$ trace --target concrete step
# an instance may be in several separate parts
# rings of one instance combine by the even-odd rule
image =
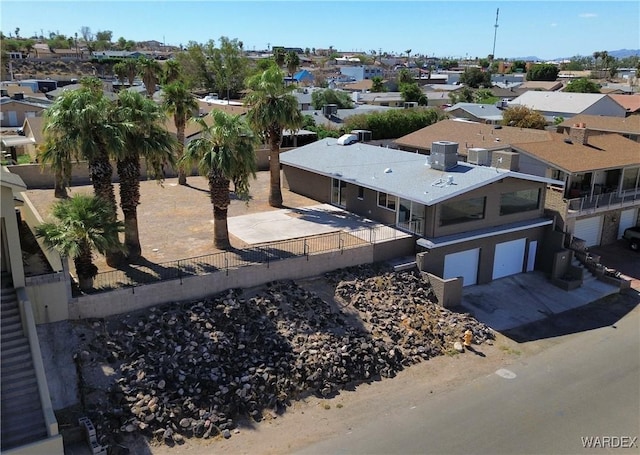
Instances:
[[[19,312],[15,313],[17,314],[13,314],[5,316],[5,314],[0,315],[0,330],[4,331],[6,327],[10,327],[14,325],[19,324],[21,327],[21,318]]]
[[[22,371],[26,369],[33,369],[33,366],[30,353],[28,356],[22,356],[9,359],[5,361],[4,359],[0,362],[0,366],[2,373],[2,377],[6,374]]]
[[[33,413],[42,413],[40,398],[37,392],[29,396],[21,396],[2,398],[2,420],[3,426],[2,430],[4,430],[5,418],[6,416],[12,423],[16,420],[20,420],[24,414]]]
[[[32,377],[36,377],[33,368],[26,368],[24,369],[18,369],[11,371],[2,371],[2,377],[1,382],[2,386],[14,383],[14,382],[25,381]]]
[[[2,360],[8,360],[15,357],[18,357],[25,354],[30,354],[30,347],[28,341],[25,337],[25,343],[15,344],[11,344],[9,347],[2,345],[1,353],[2,355]]]
[[[11,393],[17,390],[28,389],[34,386],[37,392],[37,379],[34,373],[18,380],[15,380],[4,382],[0,385],[0,390],[3,400],[6,393],[9,398]]]
[[[11,419],[7,419],[7,422],[3,417],[1,434],[2,438],[2,451],[17,447],[47,438],[47,432],[45,423],[41,411],[34,412],[26,413]]]
[[[14,320],[10,322],[12,323],[2,324],[0,329],[3,335],[4,335],[6,331],[9,335],[10,334],[15,331],[22,331],[22,324],[20,320],[16,321]]]
[[[20,317],[20,312],[17,304],[15,305],[8,306],[3,305],[0,309],[0,318],[3,319],[11,317],[16,315]]]
[[[26,339],[26,338],[22,330],[21,326],[19,330],[8,331],[4,329],[2,331],[0,335],[0,346],[11,341],[13,341],[22,338]]]
[[[39,393],[37,383],[37,381],[28,383],[21,384],[17,384],[17,387],[9,388],[6,390],[2,388],[2,401],[7,403],[11,403],[16,399],[16,404],[20,405],[24,404],[25,398],[38,397],[39,401]]]

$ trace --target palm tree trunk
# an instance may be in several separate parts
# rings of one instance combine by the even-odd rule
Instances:
[[[54,197],[58,199],[67,199],[68,197],[67,187],[64,183],[63,171],[60,170],[56,170],[55,174],[54,193]]]
[[[137,219],[137,209],[140,199],[140,186],[139,182],[140,174],[140,168],[139,157],[136,153],[117,162],[117,169],[120,180],[120,205],[124,215],[124,241],[127,251],[128,261],[131,262],[140,258],[141,254],[141,247]]]
[[[178,159],[182,158],[184,154],[185,130],[185,125],[183,124],[177,128],[177,139],[179,144],[178,149],[179,156]],[[187,185],[187,179],[186,172],[181,165],[178,168],[178,183],[181,185]]]
[[[269,136],[270,148],[270,160],[269,164],[270,172],[270,182],[269,205],[273,207],[282,207],[283,201],[281,190],[280,171],[280,162],[279,158],[281,134],[279,131],[272,131]]]
[[[113,216],[113,220],[117,220],[116,209],[117,211],[115,195],[112,183],[113,170],[106,150],[101,150],[93,159],[89,161],[89,172],[93,187],[95,196],[101,198],[112,210]],[[124,262],[124,254],[117,250],[110,250],[105,253],[107,264],[111,267],[116,267]]]
[[[74,263],[78,277],[79,287],[83,290],[90,290],[93,286],[93,280],[98,270],[92,261],[92,253],[91,248],[88,244],[84,243],[80,247],[80,252],[74,259]]]
[[[230,203],[229,188],[230,180],[226,178],[219,170],[214,168],[209,173],[209,179],[210,199],[213,205],[214,223],[214,245],[217,249],[221,249],[225,250],[231,248],[229,237],[227,219],[228,211],[228,207]]]

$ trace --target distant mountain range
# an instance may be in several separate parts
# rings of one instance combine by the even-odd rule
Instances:
[[[618,49],[620,50],[607,51],[609,56],[619,59],[634,56],[640,56],[640,49]],[[546,61],[547,59],[541,59],[541,58],[534,56],[528,56],[524,57],[515,57],[510,60],[536,61]],[[557,61],[570,59],[575,56],[570,56],[566,57],[559,57],[549,60]],[[591,54],[584,56],[593,56]]]

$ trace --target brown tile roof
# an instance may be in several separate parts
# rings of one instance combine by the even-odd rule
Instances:
[[[44,141],[43,127],[44,125],[44,117],[41,116],[37,117],[31,117],[25,118],[24,125],[23,125],[25,136],[34,138],[36,144],[42,144]]]
[[[358,91],[363,90],[369,90],[371,89],[373,85],[373,81],[368,79],[364,79],[362,80],[357,82],[349,83],[345,84],[343,88],[347,90],[354,90]]]
[[[557,125],[562,128],[569,128],[578,123],[584,123],[587,130],[625,134],[640,134],[640,116],[634,115],[626,117],[615,117],[607,116],[587,115],[581,114],[572,117]],[[634,96],[640,100],[640,95],[620,95],[624,97],[632,97]]]
[[[448,119],[438,122],[395,140],[396,145],[409,149],[414,148],[420,150],[430,150],[432,142],[444,140],[458,142],[460,155],[466,155],[469,148],[504,149],[514,142],[522,143],[544,141],[548,141],[553,133],[545,130],[539,130],[511,127],[502,127],[497,130],[494,126],[481,123],[453,120]]]
[[[627,166],[640,165],[640,145],[618,134],[606,134],[589,136],[587,146],[575,142],[569,143],[563,141],[569,136],[559,133],[553,133],[550,141],[531,143],[517,143],[511,144],[514,150],[534,157],[552,166],[569,173],[578,173],[599,170],[620,168]]]
[[[536,90],[553,91],[558,90],[563,87],[563,83],[560,81],[524,81],[517,89],[524,90]]]
[[[615,94],[608,95],[625,108],[628,112],[632,113],[640,111],[640,94],[627,95]]]

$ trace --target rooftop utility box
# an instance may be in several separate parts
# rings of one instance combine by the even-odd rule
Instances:
[[[468,148],[468,163],[484,166],[491,166],[491,161],[488,149],[478,148]]]
[[[337,104],[326,104],[328,105],[324,105],[322,109],[323,115],[327,117],[331,117],[333,115],[337,114],[338,107]]]
[[[368,130],[352,130],[350,134],[354,134],[358,136],[358,141],[361,142],[367,142],[372,140],[372,132]]]
[[[345,134],[338,138],[337,143],[339,145],[349,145],[354,143],[358,141],[358,136],[355,134]]]
[[[452,168],[457,165],[458,157],[458,143],[449,141],[436,141],[432,143],[430,164],[432,169],[440,170],[444,171]]]
[[[507,169],[513,171],[519,171],[519,155],[517,152],[513,152],[504,150],[498,151],[493,151],[492,156],[491,166],[496,168]]]

